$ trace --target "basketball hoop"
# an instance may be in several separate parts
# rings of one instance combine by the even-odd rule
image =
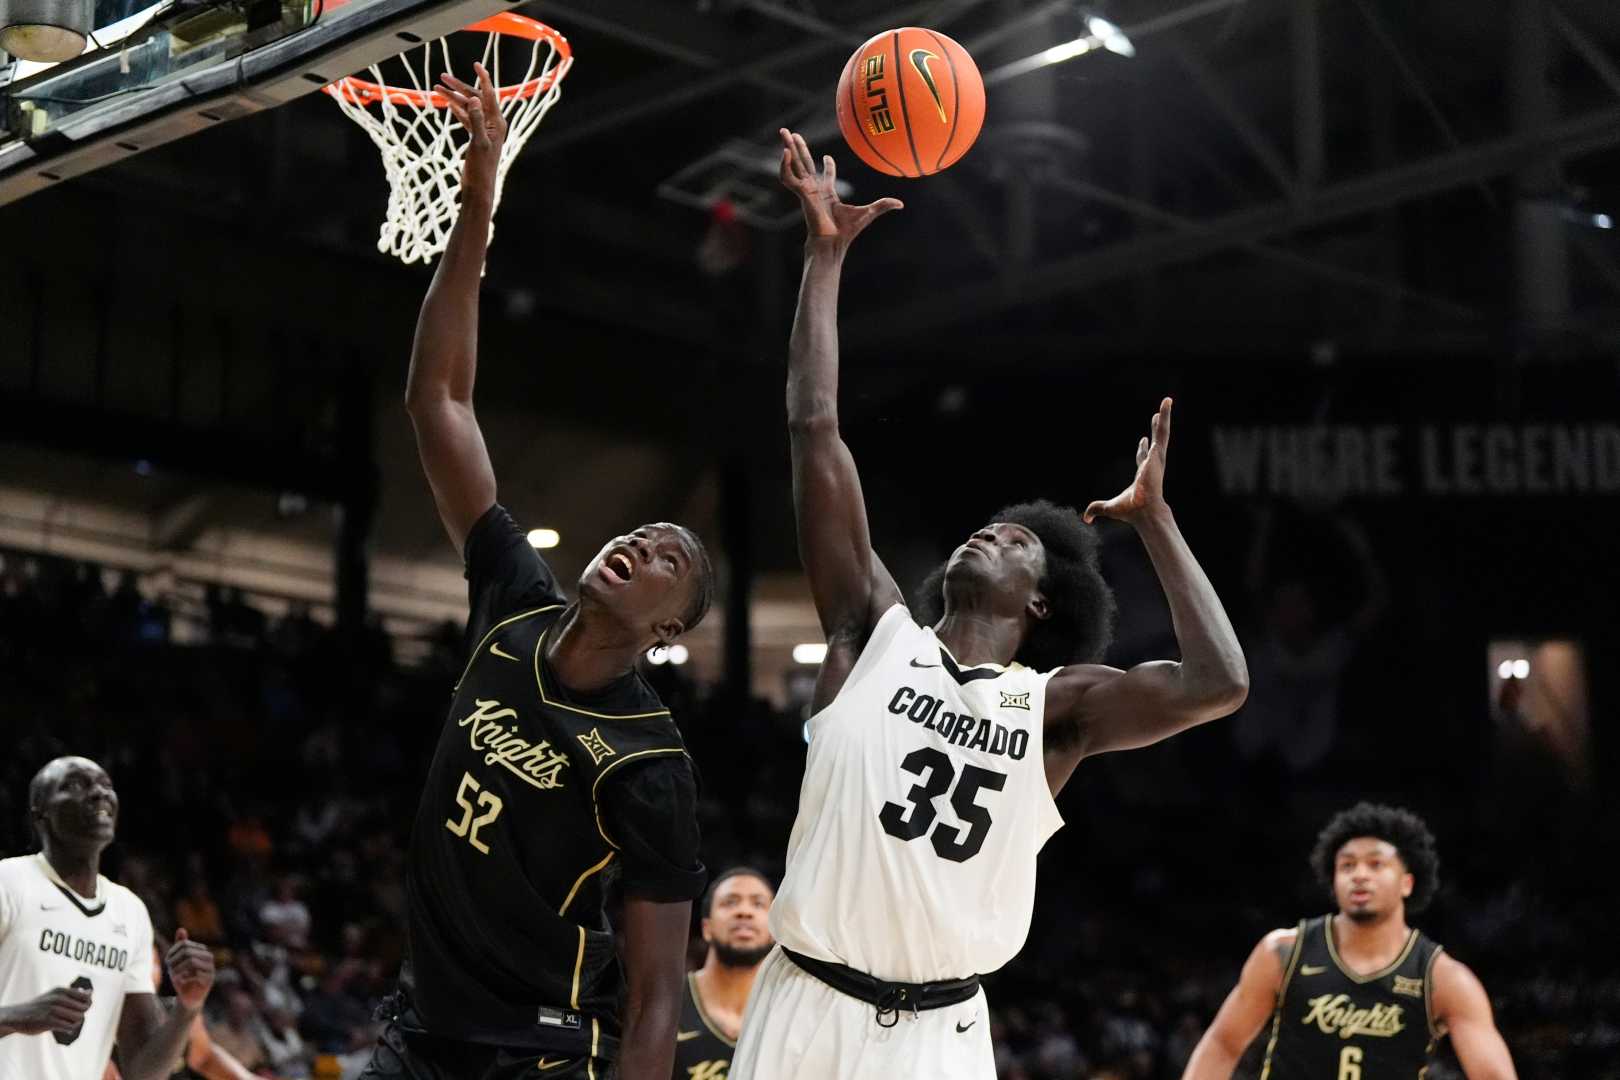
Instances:
[[[451,71],[448,38],[424,43],[393,58],[409,85],[388,85],[378,65],[370,66],[371,81],[349,76],[323,88],[379,148],[390,188],[387,211],[377,248],[407,263],[428,262],[444,250],[458,213],[462,166],[469,141],[443,94],[433,89],[437,71]],[[495,204],[498,208],[507,171],[558,97],[573,60],[568,42],[560,33],[533,19],[507,11],[473,24],[462,32],[485,34],[482,62],[494,82],[508,130],[496,171]],[[502,37],[527,40],[531,45],[522,78],[508,85],[502,82]]]

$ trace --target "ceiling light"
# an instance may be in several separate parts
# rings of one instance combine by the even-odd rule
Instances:
[[[536,528],[528,532],[527,539],[531,546],[537,549],[549,549],[557,547],[560,542],[560,535],[556,530],[545,528]]]
[[[666,650],[668,662],[673,665],[684,665],[689,659],[689,651],[686,646],[680,644],[676,644],[671,646]]]
[[[1127,57],[1134,57],[1136,53],[1134,45],[1121,29],[1106,20],[1093,16],[1086,19],[1087,33],[1071,40],[1048,48],[1029,57],[1015,61],[985,73],[984,80],[986,85],[995,85],[1010,79],[1102,49]]]
[[[1530,672],[1530,664],[1528,659],[1517,659],[1512,662],[1512,673],[1515,678],[1520,679],[1526,679]]]
[[[792,658],[797,663],[811,665],[822,663],[826,655],[827,647],[824,643],[801,643],[794,646],[792,652]]]
[[[1099,17],[1093,16],[1086,20],[1089,34],[1106,49],[1119,55],[1127,57],[1133,57],[1137,54],[1134,45],[1120,29],[1110,22]]]

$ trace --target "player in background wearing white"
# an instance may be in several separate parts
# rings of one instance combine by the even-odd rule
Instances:
[[[153,929],[144,903],[131,892],[99,875],[101,854],[114,838],[119,803],[110,778],[98,764],[82,757],[62,757],[49,762],[34,776],[29,789],[29,811],[42,851],[0,861],[0,1080],[99,1080],[116,1043],[125,1080],[160,1080],[167,1077],[208,994],[214,975],[211,953],[180,930],[166,960],[179,1001],[171,1012],[158,1005],[151,980]]]
[[[851,241],[877,216],[901,206],[893,198],[855,208],[837,198],[831,157],[819,171],[803,139],[784,130],[781,180],[800,199],[808,229],[799,302],[789,351],[787,402],[799,547],[828,647],[815,690],[805,775],[782,883],[769,922],[779,948],[764,962],[748,1006],[730,1080],[993,1077],[988,1013],[978,978],[1016,956],[1029,930],[1037,851],[1062,822],[1053,799],[1084,756],[1147,745],[1234,711],[1246,697],[1247,674],[1239,643],[1217,596],[1182,538],[1162,491],[1172,407],[1165,398],[1138,448],[1135,480],[1119,497],[1090,504],[1085,514],[1128,522],[1143,540],[1165,592],[1183,658],[1121,670],[1094,663],[1104,647],[1111,596],[1096,570],[1096,537],[1072,513],[1045,502],[1009,508],[953,552],[940,581],[944,611],[936,626],[919,625],[871,544],[861,480],[838,426],[837,298],[842,263]],[[1011,432],[1006,450],[964,447],[966,453],[997,452],[1015,466],[1019,449]],[[948,455],[918,466],[950,472]]]

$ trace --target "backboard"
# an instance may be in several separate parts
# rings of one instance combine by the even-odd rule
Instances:
[[[98,0],[93,37],[80,57],[57,65],[22,62],[0,52],[0,205],[212,125],[285,103],[421,42],[438,38],[513,5],[516,0],[159,0]]]

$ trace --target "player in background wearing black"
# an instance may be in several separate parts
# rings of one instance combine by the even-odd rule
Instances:
[[[666,1080],[671,1070],[692,899],[702,892],[706,876],[698,856],[695,773],[670,714],[636,670],[637,658],[697,625],[711,602],[712,571],[701,542],[684,527],[654,523],[609,541],[584,569],[573,604],[497,498],[496,481],[473,408],[479,285],[493,207],[497,163],[506,128],[488,73],[479,65],[477,89],[446,75],[438,89],[469,134],[458,221],[426,297],[416,332],[406,399],[427,478],[449,537],[464,557],[470,586],[469,655],[425,783],[407,862],[408,935],[399,993],[385,1009],[389,1023],[363,1076],[371,1080],[510,1080],[537,1075],[599,1080],[615,1060],[618,1080]],[[603,906],[605,881],[623,882],[623,973]]]
[[[1228,1080],[1247,1047],[1270,1017],[1273,1023],[1262,1076],[1267,1080],[1383,1080],[1422,1077],[1441,1037],[1449,1036],[1468,1080],[1516,1080],[1510,1053],[1496,1027],[1487,993],[1471,970],[1406,922],[1406,914],[1424,909],[1438,889],[1438,859],[1432,834],[1420,817],[1398,808],[1362,803],[1335,816],[1321,832],[1311,858],[1314,870],[1337,901],[1337,914],[1301,921],[1296,928],[1272,930],[1252,951],[1235,986],[1189,1060],[1183,1080]]]
[[[742,865],[722,872],[711,883],[703,898],[701,934],[708,947],[702,968],[688,974],[677,1041],[673,1080],[726,1080],[747,1001],[759,966],[774,945],[766,920],[775,892],[763,873]]]

